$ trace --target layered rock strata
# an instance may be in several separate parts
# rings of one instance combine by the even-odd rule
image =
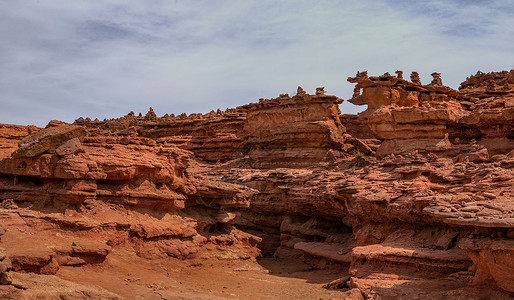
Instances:
[[[404,79],[386,74],[376,77],[368,77],[366,73],[358,73],[356,77],[349,77],[348,81],[356,84],[356,91],[350,102],[359,105],[367,105],[367,110],[360,115],[360,121],[367,124],[375,137],[383,141],[376,154],[382,157],[388,154],[406,153],[415,150],[435,153],[441,155],[455,156],[462,152],[470,153],[483,145],[491,155],[508,153],[513,146],[514,110],[512,103],[512,92],[514,88],[514,78],[512,72],[492,73],[487,76],[480,73],[467,79],[457,91],[442,85],[439,75],[435,75],[434,80],[429,85],[423,85],[417,80],[410,82]]]
[[[33,126],[24,126],[5,124],[0,124],[0,157],[6,157],[10,155],[14,151],[17,149],[19,141],[33,133],[37,132],[40,128]]]
[[[73,123],[91,129],[91,138],[96,138],[103,133],[113,140],[119,139],[119,143],[128,144],[131,137],[138,137],[139,143],[162,144],[172,144],[178,147],[192,152],[196,159],[211,163],[224,162],[240,157],[243,149],[243,129],[246,118],[246,110],[240,108],[223,111],[211,112],[206,114],[176,115],[166,115],[162,117],[157,117],[151,108],[145,116],[137,116],[132,112],[121,118],[100,121],[80,118]],[[131,143],[137,143],[133,138]]]
[[[241,185],[209,180],[193,171],[192,153],[170,144],[163,143],[158,146],[154,140],[138,136],[95,135],[99,131],[86,126],[52,123],[48,127],[20,141],[19,146],[11,155],[0,161],[0,195],[5,212],[2,217],[6,225],[29,231],[40,230],[68,236],[50,249],[44,246],[45,240],[35,239],[41,244],[35,247],[18,242],[6,245],[16,271],[29,271],[46,274],[53,274],[62,266],[102,262],[108,254],[112,245],[129,244],[140,256],[148,258],[169,257],[184,258],[191,257],[206,247],[227,247],[240,248],[242,256],[253,256],[258,253],[254,246],[259,239],[233,228],[230,224],[241,208],[249,206],[250,197],[257,192]],[[92,232],[105,241],[98,243],[94,239],[77,237],[76,232]]]
[[[323,89],[318,89],[317,95],[309,95],[299,86],[296,95],[290,98],[286,93],[275,99],[261,99],[261,102],[242,106],[248,110],[244,130],[244,142],[245,148],[254,166],[258,168],[271,168],[284,167],[291,168],[307,166],[320,162],[334,161],[344,148],[344,138],[343,134],[345,130],[339,119],[340,112],[338,106],[343,100],[333,96],[325,95]]]
[[[296,96],[284,95],[222,112],[159,117],[151,110],[144,116],[131,113],[122,118],[102,121],[79,118],[73,125],[51,122],[47,128],[31,134],[12,135],[0,162],[0,196],[3,208],[0,217],[6,227],[22,229],[30,243],[2,243],[6,249],[14,270],[50,274],[57,272],[59,266],[101,264],[119,247],[129,247],[141,257],[152,259],[166,257],[191,258],[213,251],[224,257],[252,257],[258,254],[273,255],[278,259],[301,257],[314,268],[328,269],[342,277],[336,285],[359,291],[368,298],[409,299],[422,295],[435,299],[447,297],[474,299],[477,288],[485,299],[506,298],[514,296],[512,256],[514,252],[514,147],[513,119],[514,71],[472,75],[456,90],[443,86],[440,74],[434,72],[431,84],[422,85],[416,72],[412,73],[410,81],[403,79],[403,73],[370,77],[363,71],[348,80],[357,84],[351,103],[367,106],[367,110],[357,115],[341,115],[337,106],[343,100],[325,94],[321,87],[311,96],[299,88]],[[34,234],[39,231],[65,236],[49,243]],[[3,238],[11,241],[17,239],[10,229]]]

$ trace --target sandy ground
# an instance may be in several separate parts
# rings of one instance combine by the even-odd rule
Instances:
[[[209,250],[205,248],[197,254],[196,258],[184,260],[173,258],[167,258],[151,260],[138,257],[129,243],[115,246],[103,262],[78,266],[60,266],[55,276],[74,282],[84,282],[99,286],[128,299],[214,299],[218,298],[247,299],[327,299],[342,292],[323,289],[322,285],[345,275],[333,271],[313,270],[300,260],[276,261],[272,258],[242,259],[237,249],[222,251],[213,247]],[[108,239],[102,232],[67,231],[64,233],[54,225],[36,218],[22,218],[16,213],[6,212],[0,215],[0,220],[9,227],[0,241],[0,246],[6,249],[7,253],[20,254],[35,258],[53,255],[53,249],[69,247],[74,241]]]
[[[110,254],[105,262],[100,265],[91,265],[83,267],[61,267],[57,274],[61,278],[77,282],[85,282],[97,285],[128,299],[215,299],[219,298],[240,299],[328,299],[341,291],[332,291],[322,288],[323,284],[337,278],[333,272],[317,270],[312,270],[301,261],[276,261],[271,258],[266,258],[243,260],[224,259],[210,254],[192,261],[183,261],[175,259],[146,260],[138,257],[127,249],[116,249]]]

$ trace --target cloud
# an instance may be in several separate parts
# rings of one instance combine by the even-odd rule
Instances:
[[[374,1],[151,1],[132,2],[122,1],[62,1],[6,0],[0,2],[0,97],[0,122],[7,123],[44,125],[52,118],[71,122],[82,115],[101,119],[121,116],[132,110],[146,112],[151,105],[158,114],[202,112],[236,106],[285,93],[293,93],[298,85],[313,93],[317,86],[325,86],[328,93],[348,99],[354,87],[345,80],[359,70],[368,70],[371,75],[398,70],[421,72],[423,82],[429,82],[430,73],[437,71],[443,73],[443,82],[457,88],[459,82],[478,70],[493,71],[513,68],[512,22],[514,5],[507,1],[408,1],[404,0]],[[344,102],[341,110],[353,113],[363,109]]]

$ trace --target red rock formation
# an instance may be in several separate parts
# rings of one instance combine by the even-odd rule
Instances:
[[[383,141],[376,154],[382,157],[391,153],[400,154],[415,150],[433,152],[442,155],[448,154],[454,156],[460,152],[477,151],[461,144],[468,144],[473,139],[477,140],[478,144],[484,146],[490,154],[506,154],[513,146],[512,142],[514,122],[511,94],[514,84],[509,82],[511,73],[503,72],[488,76],[477,75],[464,82],[458,92],[442,85],[439,73],[433,73],[434,81],[428,85],[423,85],[388,75],[373,77],[362,76],[359,72],[356,77],[348,78],[349,82],[357,83],[356,90],[363,89],[362,95],[356,92],[350,102],[360,105],[368,104],[368,109],[360,115],[360,120],[368,125],[373,134]]]
[[[21,207],[29,209],[27,213],[19,213],[18,220],[22,223],[28,219],[37,220],[33,226],[55,230],[60,227],[84,231],[100,231],[109,243],[119,243],[112,230],[123,232],[121,242],[129,242],[140,256],[151,258],[168,256],[175,257],[191,257],[207,244],[222,245],[232,245],[239,244],[241,249],[246,247],[253,256],[257,253],[253,246],[258,239],[235,229],[229,224],[241,208],[249,206],[249,199],[256,192],[241,185],[211,181],[203,178],[192,170],[191,152],[177,148],[173,144],[157,146],[154,140],[142,137],[117,137],[104,131],[104,135],[93,135],[90,127],[63,124],[48,127],[20,141],[19,147],[11,156],[0,161],[0,198],[13,200]],[[51,250],[33,249],[11,244],[6,249],[12,253],[14,271],[24,270],[53,275],[61,265],[83,265],[93,258],[107,257],[109,251],[105,243],[96,244],[80,240],[68,241],[58,248]],[[16,217],[5,220],[8,226],[16,223]]]
[[[348,80],[357,84],[351,103],[368,106],[366,111],[358,115],[341,115],[337,106],[343,100],[324,94],[323,88],[318,88],[315,95],[309,95],[299,87],[296,96],[283,95],[222,112],[159,117],[151,110],[144,116],[131,113],[122,118],[102,121],[79,119],[72,125],[52,121],[46,128],[29,136],[26,127],[0,127],[0,139],[10,137],[0,162],[0,198],[4,199],[0,219],[8,229],[1,241],[14,270],[50,274],[57,273],[60,267],[103,264],[118,249],[129,249],[145,259],[190,258],[213,251],[222,257],[249,257],[257,255],[256,243],[264,255],[274,255],[277,259],[301,256],[311,267],[331,270],[342,278],[328,284],[327,288],[352,288],[345,294],[358,298],[410,299],[421,296],[431,299],[454,298],[475,299],[478,294],[486,300],[513,297],[514,209],[514,105],[514,72],[480,73],[467,79],[457,91],[443,85],[440,74],[434,72],[431,84],[422,85],[415,71],[408,82],[398,70],[395,76],[368,77],[365,71]],[[25,232],[27,237],[19,239],[16,232]]]
[[[208,162],[223,162],[240,157],[243,146],[243,128],[246,117],[245,111],[241,109],[231,109],[224,112],[216,112],[212,111],[206,115],[197,114],[173,116],[155,117],[152,110],[147,113],[153,117],[138,117],[132,112],[122,118],[94,122],[79,118],[74,124],[81,125],[91,129],[91,138],[97,138],[98,130],[107,132],[120,138],[119,142],[126,144],[130,141],[134,143],[171,144],[194,153],[196,159]],[[135,136],[139,137],[135,140],[130,138]]]
[[[477,143],[483,145],[487,148],[491,155],[507,153],[513,149],[514,129],[514,69],[509,72],[506,71],[489,73],[485,74],[480,72],[464,81],[459,88],[460,103],[471,112],[459,120],[459,124],[462,128],[459,138],[462,140],[469,139],[475,139]]]
[[[245,149],[256,167],[270,168],[283,167],[300,167],[335,160],[340,154],[344,147],[344,128],[339,119],[340,112],[337,105],[343,101],[335,96],[324,95],[323,88],[318,88],[314,96],[307,94],[299,86],[297,95],[290,97],[286,94],[274,99],[266,100],[243,106],[248,111],[244,129],[245,137]]]
[[[19,141],[33,133],[38,132],[39,128],[32,126],[22,126],[6,124],[0,124],[0,159],[8,156],[17,149]]]

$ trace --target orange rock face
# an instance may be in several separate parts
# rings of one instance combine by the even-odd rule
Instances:
[[[457,91],[443,85],[440,74],[434,72],[431,84],[422,85],[415,71],[407,81],[400,70],[396,76],[369,77],[365,71],[347,80],[357,85],[351,103],[367,106],[367,110],[357,115],[341,115],[337,105],[343,100],[325,94],[321,87],[311,96],[300,88],[295,96],[284,95],[222,112],[159,117],[151,110],[144,116],[131,113],[122,118],[100,121],[81,118],[71,125],[53,120],[45,129],[7,125],[0,126],[1,151],[0,178],[1,220],[7,229],[2,239],[6,261],[0,260],[0,273],[17,271],[59,275],[60,269],[71,266],[93,267],[105,264],[111,256],[128,251],[145,260],[176,258],[189,260],[217,258],[246,259],[260,255],[273,256],[279,260],[300,258],[313,268],[332,270],[339,278],[325,287],[348,289],[340,297],[399,299],[412,299],[421,295],[428,299],[453,299],[506,298],[513,296],[514,212],[514,72],[478,73],[465,81]]]
[[[327,96],[323,94],[315,95],[308,95],[299,87],[300,92],[292,97],[285,95],[275,99],[263,100],[258,103],[242,106],[248,110],[244,128],[244,140],[245,150],[256,167],[273,168],[282,167],[299,167],[311,165],[321,161],[334,161],[344,147],[344,128],[339,119],[340,112],[337,105],[343,101],[335,96]]]
[[[12,152],[16,150],[18,146],[18,142],[22,139],[39,130],[39,128],[32,126],[22,126],[6,124],[0,124],[0,157],[3,158],[9,156]]]
[[[220,243],[239,244],[241,249],[248,248],[248,253],[257,253],[254,244],[260,239],[236,230],[228,224],[238,213],[239,208],[249,206],[250,197],[257,192],[241,185],[208,180],[193,172],[192,153],[170,144],[160,144],[149,138],[133,136],[118,137],[107,131],[102,135],[88,126],[59,124],[44,129],[20,141],[18,149],[0,162],[1,176],[1,197],[28,209],[26,214],[19,214],[22,219],[29,218],[39,220],[41,227],[67,226],[81,230],[105,231],[107,243],[127,242],[133,245],[135,251],[144,257],[150,258],[167,256],[185,258],[194,255],[204,246],[211,243],[216,245]],[[85,264],[88,260],[82,257],[104,257],[108,255],[107,244],[93,245],[87,241],[71,241],[61,249],[49,251],[43,258],[39,249],[27,254],[13,254],[14,270],[28,270],[52,274],[57,272],[59,265]],[[28,248],[18,249],[13,245],[11,250],[23,253]],[[14,220],[9,219],[4,223],[8,225]],[[118,237],[110,236],[119,230]]]
[[[356,83],[356,91],[362,89],[362,95],[356,93],[349,101],[361,105],[367,104],[368,108],[360,117],[363,122],[367,124],[375,136],[384,141],[376,154],[381,157],[392,153],[401,154],[416,150],[446,155],[449,151],[453,155],[460,151],[470,152],[470,149],[458,149],[460,144],[469,144],[472,138],[485,147],[491,154],[506,153],[512,148],[512,141],[514,124],[512,103],[512,93],[514,85],[511,81],[512,72],[500,72],[486,75],[479,73],[462,83],[459,92],[438,83],[439,78],[427,86],[411,82],[386,74],[378,77],[356,76],[347,80]]]

